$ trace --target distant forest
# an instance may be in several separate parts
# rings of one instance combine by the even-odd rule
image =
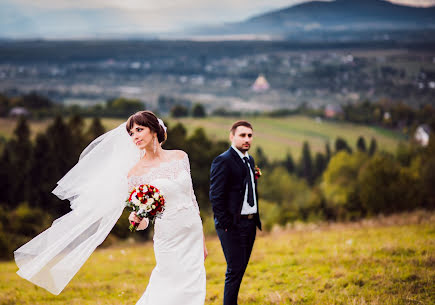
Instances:
[[[16,41],[0,40],[0,63],[23,62],[33,62],[38,61],[51,62],[74,61],[79,60],[88,61],[101,60],[109,58],[131,60],[145,60],[155,58],[182,56],[195,57],[216,58],[228,56],[237,57],[247,55],[285,51],[330,50],[357,49],[378,50],[395,49],[424,50],[430,52],[435,51],[435,42],[412,42],[388,40],[384,41],[377,41],[325,42],[271,41],[226,41],[206,42],[177,40],[173,41],[157,40],[121,40],[55,41],[33,40]]]

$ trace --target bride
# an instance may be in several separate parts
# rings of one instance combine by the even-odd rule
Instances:
[[[72,212],[54,221],[51,227],[15,251],[15,260],[19,268],[18,275],[55,294],[60,293],[99,244],[103,242],[122,213],[128,190],[141,184],[150,184],[158,188],[165,199],[165,210],[161,218],[157,218],[154,225],[154,246],[156,265],[152,272],[146,291],[136,305],[182,304],[203,305],[205,300],[206,281],[204,260],[207,256],[198,205],[193,190],[188,157],[185,152],[177,150],[162,150],[161,145],[166,138],[166,127],[151,111],[141,111],[131,116],[126,123],[94,140],[82,153],[79,161],[59,182],[53,193],[62,199],[70,199]],[[139,223],[138,231],[148,227],[148,219],[139,219],[135,213],[131,213],[128,221]]]

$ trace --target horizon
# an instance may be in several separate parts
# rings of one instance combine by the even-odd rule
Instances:
[[[202,2],[198,0],[186,0],[175,3],[164,2],[152,3],[147,3],[137,0],[128,0],[121,3],[113,0],[106,1],[98,0],[85,1],[81,0],[72,2],[65,0],[56,1],[50,0],[43,0],[36,3],[25,0],[4,0],[0,5],[0,22],[3,33],[0,29],[0,38],[5,39],[45,39],[49,40],[70,39],[131,39],[138,38],[147,39],[167,36],[166,38],[176,37],[181,38],[186,31],[203,26],[214,26],[228,23],[244,21],[255,16],[303,3],[310,2],[306,0],[279,0],[271,1],[266,4],[260,0],[243,0],[233,1],[227,0]],[[422,7],[435,6],[435,0],[384,0],[395,4]]]

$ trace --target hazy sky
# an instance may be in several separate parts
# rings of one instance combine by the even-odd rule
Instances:
[[[6,18],[10,25],[21,24],[18,19],[14,20],[16,14],[23,20],[30,20],[28,28],[37,28],[40,33],[49,30],[62,30],[58,27],[67,29],[70,23],[77,25],[85,18],[92,20],[98,25],[108,20],[114,20],[118,23],[113,27],[118,33],[129,32],[135,29],[141,32],[154,32],[177,31],[187,27],[207,24],[211,25],[226,22],[242,21],[254,15],[304,2],[308,0],[36,0],[0,0],[0,10],[5,11],[0,14],[1,19]],[[435,0],[391,0],[391,2],[419,6],[435,5]],[[92,14],[90,19],[84,12]],[[4,9],[8,8],[9,12]]]

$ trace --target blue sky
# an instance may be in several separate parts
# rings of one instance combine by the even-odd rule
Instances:
[[[41,0],[0,0],[0,36],[14,38],[37,37],[46,38],[73,37],[83,37],[97,35],[121,35],[125,33],[150,33],[180,32],[187,28],[206,24],[210,25],[244,20],[254,15],[304,2],[304,0],[157,0]],[[396,3],[419,6],[435,5],[435,0],[390,0]]]

